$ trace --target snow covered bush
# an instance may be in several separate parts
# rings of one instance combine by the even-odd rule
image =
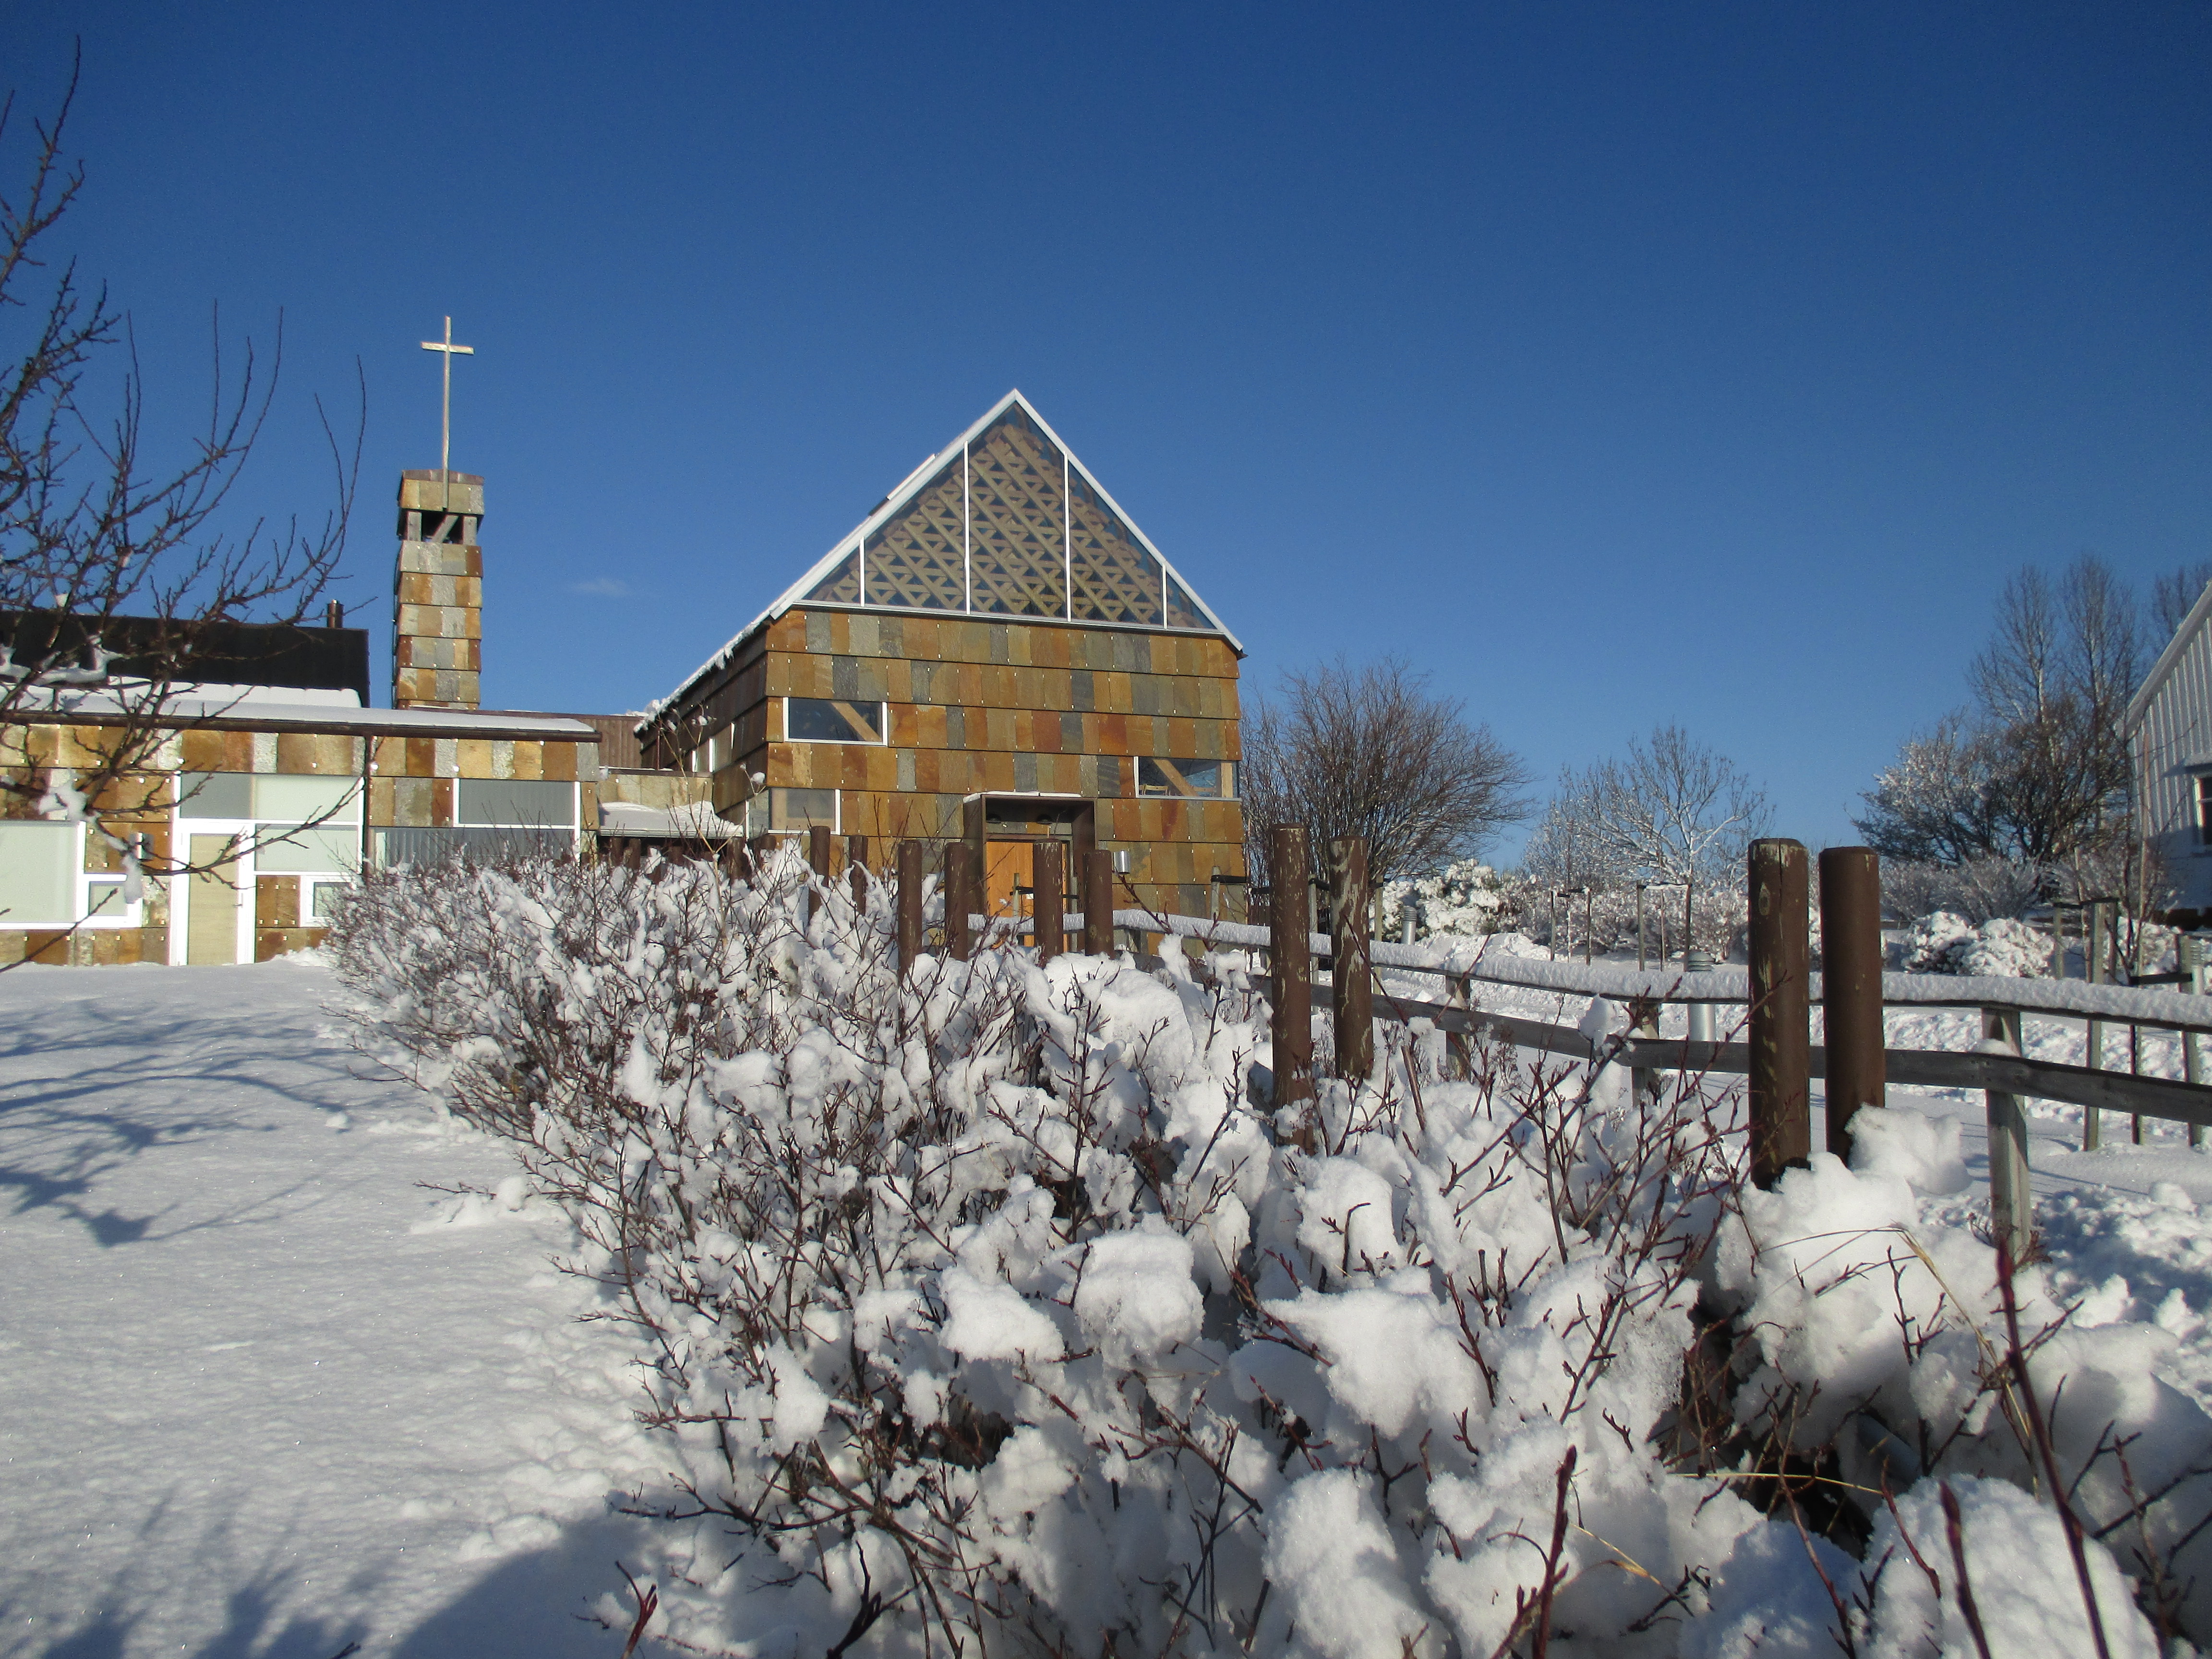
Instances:
[[[1956,1228],[1913,1244],[1922,1190],[1960,1179],[1955,1150],[1917,1118],[1870,1113],[1859,1171],[1823,1156],[1770,1194],[1739,1194],[1742,1140],[1734,1099],[1685,1080],[1638,1107],[1620,1072],[1386,1026],[1373,1075],[1277,1109],[1267,1097],[1265,1011],[1239,957],[1141,972],[1132,960],[993,950],[896,971],[886,890],[859,905],[785,857],[750,883],[696,867],[624,871],[557,863],[370,876],[332,934],[366,1042],[398,1053],[462,1117],[507,1139],[579,1230],[574,1258],[653,1355],[641,1415],[667,1436],[670,1487],[632,1500],[669,1521],[656,1633],[701,1651],[757,1655],[983,1651],[1483,1659],[1515,1651],[1692,1656],[1910,1651],[1960,1601],[1948,1571],[1911,1581],[1896,1551],[1941,1565],[1927,1494],[1950,1479],[1973,1552],[2042,1547],[2050,1523],[2094,1576],[2113,1653],[2148,1652],[2149,1626],[2118,1587],[2117,1547],[2166,1628],[2195,1615],[2170,1560],[2194,1520],[2185,1472],[2212,1425],[2148,1374],[2145,1327],[2075,1332],[2027,1272],[2008,1342],[1990,1251]],[[2022,1352],[2068,1475],[2103,1541],[2051,1510],[2007,1356]],[[2089,1615],[2070,1580],[1981,1566],[2014,1617],[2057,1632]],[[1865,1504],[1832,1526],[1806,1510],[1841,1480]],[[1855,1561],[1874,1519],[1894,1490],[1895,1544]],[[1596,1003],[1583,1029],[1620,1032],[1626,1013]]]
[[[1380,896],[1381,937],[1401,939],[1407,903],[1413,902],[1422,938],[1441,934],[1478,937],[1491,935],[1512,924],[1503,878],[1497,871],[1477,859],[1466,859],[1420,878],[1393,879],[1383,885]]]
[[[1897,950],[1900,969],[1905,972],[1995,977],[2041,977],[2049,975],[2052,948],[2050,938],[2027,923],[2002,916],[1975,925],[1956,913],[1939,911],[1913,921]]]

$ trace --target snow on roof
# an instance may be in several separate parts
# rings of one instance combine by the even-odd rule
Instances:
[[[499,711],[421,708],[362,708],[350,702],[319,702],[294,698],[275,702],[273,688],[254,696],[176,695],[153,700],[112,686],[86,688],[27,688],[13,707],[0,712],[0,720],[85,722],[127,719],[168,726],[218,729],[291,730],[406,735],[591,740],[599,735],[593,726],[569,718]],[[201,686],[197,693],[230,689]]]
[[[765,624],[787,612],[865,542],[872,532],[901,513],[932,478],[934,464],[972,442],[1011,408],[1018,407],[1059,447],[1069,466],[1115,515],[1240,656],[1244,649],[1235,635],[1018,389],[1012,389],[949,444],[924,459],[887,497],[764,610],[699,666],[665,698],[654,701],[637,726],[641,733],[660,710],[678,702],[694,685],[726,663],[741,645]],[[1005,621],[1050,621],[1050,617],[1009,617]]]
[[[599,809],[599,834],[635,837],[722,840],[742,838],[743,826],[720,817],[705,803],[685,803],[665,809],[627,802],[604,801]]]

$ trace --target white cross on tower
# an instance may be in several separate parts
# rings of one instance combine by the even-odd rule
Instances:
[[[452,361],[454,355],[473,355],[474,348],[453,343],[451,317],[445,318],[443,341],[425,341],[421,343],[423,349],[442,353],[443,380],[441,438],[441,483],[445,505],[450,508],[450,448],[451,376]]]

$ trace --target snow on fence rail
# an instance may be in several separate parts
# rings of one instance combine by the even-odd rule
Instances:
[[[1376,967],[1626,1001],[1640,999],[1667,1004],[1749,1005],[1751,976],[1746,969],[1723,969],[1695,973],[1486,956],[1482,945],[1407,945],[1375,941],[1367,949]],[[2160,989],[2079,981],[1886,973],[1881,977],[1882,1000],[1890,1006],[1990,1008],[2186,1031],[2212,1032],[2212,1000]],[[1116,910],[1114,926],[1131,931],[1160,933],[1230,946],[1268,949],[1270,928],[1134,909]],[[1330,935],[1311,933],[1308,947],[1318,957],[1332,954]],[[1808,985],[1812,1002],[1824,1001],[1824,976],[1814,972]]]
[[[2212,1089],[2197,1084],[2068,1065],[1984,1048],[1977,1051],[1885,1049],[1890,1079],[1908,1086],[1993,1090],[2212,1127]],[[1749,1005],[1749,974],[1740,969],[1687,975],[1502,957],[1493,963],[1450,950],[1424,953],[1415,946],[1371,945],[1376,965],[1437,974],[1446,978],[1658,1004]],[[1600,1044],[1579,1029],[1447,1004],[1384,995],[1376,999],[1380,1016],[1398,1022],[1425,1018],[1447,1032],[1470,1034],[1496,1029],[1520,1045],[1581,1059],[1605,1058],[1639,1071],[1747,1072],[1748,1044],[1648,1036]],[[2019,981],[1887,974],[1881,977],[1886,1003],[2094,1016],[2102,1020],[2188,1031],[2212,1030],[2206,1000],[2130,988],[2063,981],[2057,987],[2097,994],[2069,1003],[2065,998],[2002,1000],[1980,989],[2019,987]],[[1268,948],[1269,929],[1139,910],[1118,910],[1115,927],[1249,948]],[[1826,1049],[1818,1044],[1810,1049],[1811,1076],[1826,1077]],[[1316,933],[1308,943],[1315,957],[1330,955],[1330,939]],[[1325,1003],[1332,1000],[1328,985],[1315,985],[1310,994]],[[1821,976],[1814,975],[1811,1000],[1822,1000]]]

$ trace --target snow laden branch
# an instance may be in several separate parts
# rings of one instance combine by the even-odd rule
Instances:
[[[1916,1117],[1862,1113],[1872,1164],[1793,1172],[1776,1193],[1741,1193],[1736,1103],[1693,1079],[1639,1103],[1621,1073],[1387,1027],[1373,1073],[1279,1120],[1267,1103],[1265,1007],[1237,957],[1141,972],[1131,960],[994,951],[895,971],[888,888],[854,899],[786,858],[749,883],[708,870],[537,865],[369,874],[333,932],[363,1042],[410,1066],[463,1118],[507,1140],[577,1227],[571,1260],[649,1350],[640,1414],[664,1436],[670,1478],[629,1504],[666,1522],[655,1634],[713,1654],[1315,1655],[1316,1659],[1915,1653],[1958,1615],[1953,1542],[1992,1640],[2037,1628],[2036,1651],[2069,1651],[2089,1586],[2113,1654],[2154,1651],[2122,1570],[2166,1631],[2191,1627],[2212,1423],[2149,1374],[2155,1345],[2136,1327],[2074,1330],[2028,1268],[2002,1294],[1992,1255],[1969,1233],[1923,1220],[1913,1182],[1939,1187],[1957,1155]],[[1601,1042],[1626,1021],[1601,1002],[1584,1016]]]

